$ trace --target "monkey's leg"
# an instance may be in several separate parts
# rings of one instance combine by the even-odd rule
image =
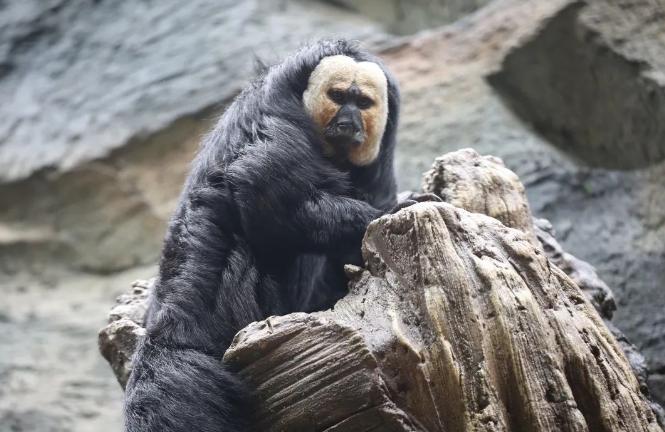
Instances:
[[[315,254],[303,254],[298,257],[290,269],[287,284],[288,296],[291,301],[290,310],[295,311],[311,312],[323,310],[331,307],[348,292],[348,282],[343,269],[345,264],[351,262],[344,259],[335,259],[327,255]]]

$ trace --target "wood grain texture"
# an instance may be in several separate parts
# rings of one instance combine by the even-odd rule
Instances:
[[[443,203],[418,204],[371,223],[362,248],[368,268],[360,272],[355,269],[350,294],[329,311],[310,315],[296,314],[256,323],[239,333],[224,359],[260,389],[257,430],[410,430],[449,431],[660,431],[626,358],[589,301],[567,275],[551,263],[526,233],[506,227],[496,220]],[[351,420],[363,428],[334,429]]]

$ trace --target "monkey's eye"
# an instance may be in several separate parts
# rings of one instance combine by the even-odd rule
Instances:
[[[373,104],[373,100],[369,98],[364,96],[359,99],[357,104],[358,108],[362,109],[366,109],[370,108]]]
[[[328,91],[328,97],[335,103],[340,105],[344,103],[344,94],[341,90],[332,89]]]

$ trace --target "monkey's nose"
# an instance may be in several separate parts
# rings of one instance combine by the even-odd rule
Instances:
[[[349,129],[353,127],[353,122],[351,119],[341,118],[343,119],[339,119],[337,123],[337,127],[342,128],[349,128]]]
[[[360,126],[351,118],[341,117],[343,118],[338,119],[336,126],[338,130],[342,133],[349,134],[355,134],[359,130]]]

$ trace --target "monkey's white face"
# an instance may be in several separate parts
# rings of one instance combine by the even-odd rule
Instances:
[[[378,156],[388,116],[388,93],[386,76],[377,64],[370,62],[357,62],[348,56],[338,55],[323,58],[311,74],[306,91],[303,95],[303,102],[308,113],[314,120],[325,139],[323,153],[344,158],[356,166],[364,166],[373,162]]]

